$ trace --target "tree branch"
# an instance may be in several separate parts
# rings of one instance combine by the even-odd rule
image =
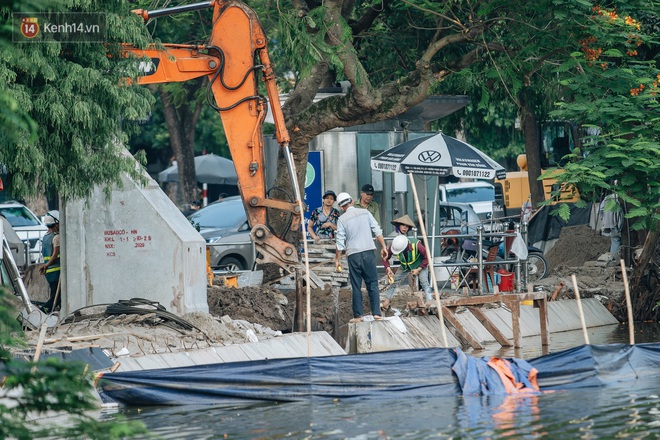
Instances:
[[[383,0],[380,4],[379,8],[372,6],[366,10],[366,12],[356,21],[351,23],[350,26],[352,30],[353,36],[358,35],[365,30],[370,28],[378,16],[387,9],[392,2],[392,0]]]
[[[352,86],[350,94],[357,105],[366,109],[372,109],[376,108],[380,105],[381,100],[377,90],[373,88],[368,75],[358,58],[357,53],[349,38],[345,40],[342,23],[346,23],[341,15],[342,0],[326,0],[326,15],[324,20],[326,24],[328,41],[328,44],[338,49],[338,56],[344,66],[344,74]]]

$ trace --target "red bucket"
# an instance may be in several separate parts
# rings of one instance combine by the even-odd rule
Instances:
[[[514,289],[514,274],[505,270],[506,269],[501,269],[496,272],[500,275],[500,282],[498,283],[498,287],[500,292],[512,292]]]

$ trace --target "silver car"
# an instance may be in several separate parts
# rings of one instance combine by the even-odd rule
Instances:
[[[439,202],[438,207],[437,219],[440,232],[443,233],[452,230],[458,230],[462,234],[476,234],[478,226],[485,226],[479,216],[475,211],[470,204],[457,202]]]
[[[28,260],[31,264],[41,262],[41,244],[43,236],[47,233],[48,229],[32,211],[24,205],[15,201],[0,203],[0,212],[11,225],[16,233],[28,249],[29,258]]]
[[[206,241],[211,251],[210,260],[211,267],[215,270],[237,271],[253,269],[255,259],[255,249],[250,234],[250,229],[241,196],[233,196],[210,204],[188,217],[192,224],[199,228],[199,232]]]
[[[0,215],[0,220],[2,223],[2,231],[13,256],[15,262],[19,269],[24,271],[27,265],[26,252],[26,247],[24,243],[17,234],[7,219]],[[0,234],[0,242],[2,239],[2,234]],[[0,254],[2,254],[3,250],[0,250]]]

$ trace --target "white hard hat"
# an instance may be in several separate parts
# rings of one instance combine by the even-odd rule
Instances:
[[[45,214],[54,218],[56,222],[59,222],[60,215],[58,210],[51,210],[49,211]]]
[[[57,222],[57,220],[53,217],[51,215],[47,215],[43,217],[43,222],[46,226],[50,227],[56,224]]]
[[[340,207],[344,206],[352,201],[352,200],[351,196],[347,193],[345,192],[341,192],[337,197],[337,202]]]
[[[391,245],[391,249],[393,254],[398,254],[404,251],[408,246],[409,242],[408,238],[404,235],[397,235],[393,240]]]

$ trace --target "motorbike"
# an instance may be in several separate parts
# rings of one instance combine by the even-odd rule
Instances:
[[[446,256],[451,256],[449,261],[457,261],[466,262],[475,259],[478,251],[477,240],[471,239],[465,239],[460,241],[460,247],[458,239],[449,239],[443,245],[441,255]],[[549,269],[548,263],[541,249],[528,244],[527,248],[528,256],[526,261],[527,265],[527,282],[534,282],[543,279],[548,275]],[[483,261],[487,261],[490,247],[498,246],[497,259],[503,260],[514,259],[516,256],[511,254],[505,257],[505,245],[504,240],[498,241],[494,241],[486,239],[482,241],[482,255]],[[505,268],[509,271],[514,271],[513,264],[508,264]]]
[[[527,281],[532,282],[540,280],[544,278],[548,275],[548,263],[546,259],[543,254],[542,250],[534,246],[528,245],[528,256],[527,260],[528,270],[528,276]]]

